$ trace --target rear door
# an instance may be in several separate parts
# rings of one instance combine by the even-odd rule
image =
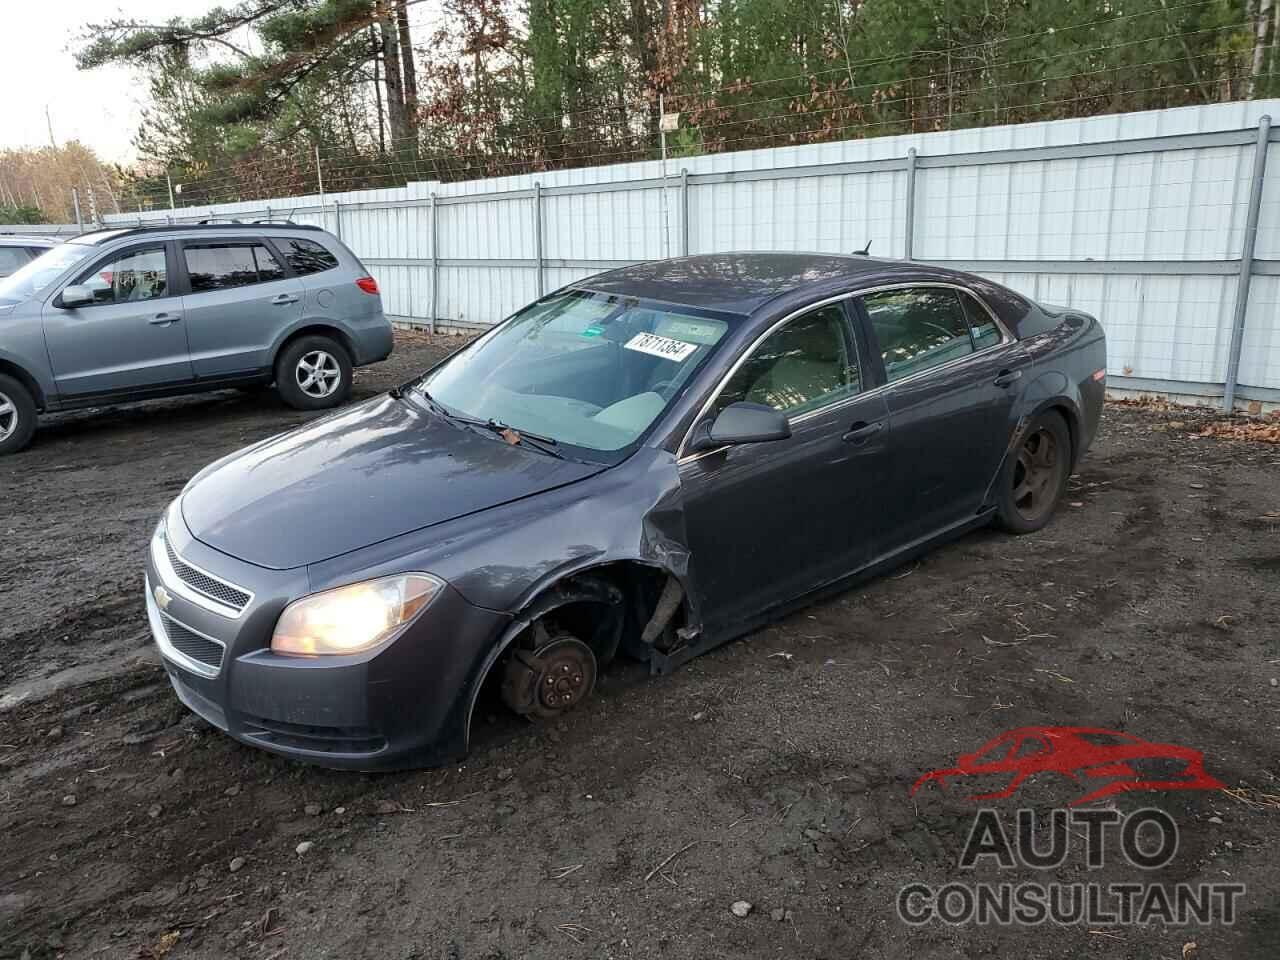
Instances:
[[[859,298],[868,340],[881,360],[891,432],[891,454],[902,483],[886,514],[895,548],[921,539],[974,516],[980,510],[988,489],[1001,464],[1015,425],[1013,410],[1029,362],[1024,350],[999,326],[994,317],[973,295],[953,285],[922,285],[871,292]]]
[[[60,297],[52,297],[43,308],[43,321],[47,346],[58,391],[64,397],[104,394],[190,382],[193,377],[181,300],[173,286],[174,246],[161,240],[135,244],[102,257],[74,277],[73,283],[91,287],[95,302],[73,308],[59,307]]]
[[[264,372],[273,364],[271,349],[280,330],[292,324],[302,316],[302,282],[292,275],[276,252],[260,238],[220,238],[180,241],[181,265],[187,281],[182,301],[186,312],[192,364],[197,378],[212,379]]]

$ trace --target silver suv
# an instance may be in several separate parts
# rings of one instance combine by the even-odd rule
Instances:
[[[274,382],[283,400],[294,408],[314,410],[337,406],[349,396],[353,367],[383,360],[393,351],[392,329],[383,312],[377,284],[354,254],[335,237],[315,226],[231,223],[108,230],[86,234],[54,247],[0,281],[0,455],[17,451],[30,441],[39,412]]]

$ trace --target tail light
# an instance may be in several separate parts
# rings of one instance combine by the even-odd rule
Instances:
[[[1104,380],[1106,375],[1106,370],[1104,368],[1096,371],[1091,375],[1091,379],[1096,382]]]
[[[378,295],[379,291],[378,284],[374,278],[367,276],[356,280],[356,284],[363,292],[373,295]]]

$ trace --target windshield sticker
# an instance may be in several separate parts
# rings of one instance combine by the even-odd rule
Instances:
[[[698,345],[649,333],[639,333],[625,344],[625,348],[677,362],[682,362],[689,356],[697,350]]]
[[[580,336],[587,337],[596,337],[601,336],[604,332],[604,328],[597,325],[587,326],[581,333]]]

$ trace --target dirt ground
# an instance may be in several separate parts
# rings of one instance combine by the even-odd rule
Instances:
[[[1206,414],[1108,406],[1100,439],[1072,482],[1067,505],[1043,532],[1020,539],[979,531],[887,576],[720,649],[659,680],[635,664],[614,665],[592,703],[553,727],[530,725],[494,710],[468,763],[443,770],[377,776],[319,771],[240,746],[185,712],[171,694],[145,632],[140,560],[157,515],[197,469],[218,456],[304,420],[273,396],[227,393],[61,416],[44,426],[30,450],[0,462],[0,957],[453,959],[629,957],[1066,957],[1273,960],[1280,955],[1280,511],[1280,446],[1197,437]],[[894,909],[903,884],[965,879],[957,863],[976,808],[964,784],[908,795],[917,776],[1022,725],[1097,725],[1204,751],[1206,769],[1232,790],[1128,794],[1115,802],[1124,811],[1154,804],[1173,815],[1181,841],[1175,860],[1149,882],[1238,880],[1248,886],[1233,926],[905,926]],[[425,366],[453,342],[406,334],[391,362],[357,373],[357,398],[385,389]],[[1133,873],[1115,858],[1089,876],[1075,838],[1070,859],[1047,879],[1120,879]],[[1064,805],[1079,785],[1035,782],[1033,790],[989,806]],[[1010,879],[1046,879],[1019,867]]]

